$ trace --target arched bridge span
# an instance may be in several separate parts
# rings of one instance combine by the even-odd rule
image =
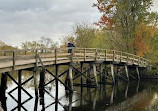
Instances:
[[[126,81],[129,81],[130,77],[136,79],[140,79],[139,72],[139,68],[146,68],[150,63],[150,61],[144,58],[131,54],[124,52],[113,50],[100,49],[90,48],[73,48],[71,53],[68,53],[68,49],[52,49],[32,50],[28,50],[6,51],[0,51],[0,90],[5,98],[5,92],[7,85],[7,77],[14,81],[14,82],[18,86],[12,90],[8,94],[10,95],[14,90],[18,89],[18,101],[12,98],[22,106],[24,103],[21,102],[21,90],[23,90],[31,99],[32,97],[22,86],[34,78],[35,95],[44,98],[44,92],[46,92],[44,87],[45,87],[55,81],[56,87],[55,100],[54,104],[58,103],[58,82],[65,86],[65,90],[68,90],[68,92],[73,92],[73,86],[88,87],[98,87],[98,84],[102,84],[106,83],[115,84],[118,78],[122,78]],[[23,70],[31,71],[33,75],[22,83],[22,78]],[[136,72],[136,76],[128,73],[128,68],[134,68]],[[15,80],[12,76],[12,72],[17,72],[18,80]],[[59,70],[59,66],[66,65],[67,66],[61,69],[63,71]],[[46,74],[50,75],[49,79],[46,79]],[[124,76],[120,73],[123,68]],[[37,75],[41,76],[40,77],[38,82]],[[43,100],[41,98],[41,103]]]

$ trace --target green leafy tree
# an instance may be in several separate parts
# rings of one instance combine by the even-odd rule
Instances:
[[[98,0],[97,3],[94,4],[94,6],[98,8],[98,10],[102,13],[102,17],[101,18],[96,24],[97,25],[101,28],[105,30],[108,30],[110,34],[110,40],[112,40],[114,44],[115,42],[115,47],[119,47],[121,51],[123,49],[124,49],[123,51],[133,52],[133,50],[131,46],[132,43],[136,33],[135,33],[137,25],[138,25],[142,22],[147,22],[146,19],[146,17],[150,14],[148,9],[149,9],[152,4],[152,0]]]
[[[93,28],[85,24],[81,24],[83,25],[77,25],[75,29],[75,35],[76,41],[75,39],[76,43],[76,46],[84,48],[90,47],[88,48],[92,47],[93,41],[95,37],[95,35],[96,29]]]

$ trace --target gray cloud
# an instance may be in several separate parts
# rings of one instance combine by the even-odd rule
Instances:
[[[157,11],[158,13],[158,0],[153,0],[153,5],[152,9],[153,11]]]
[[[0,40],[4,41],[5,43],[10,44],[16,46],[27,40],[37,40],[42,36],[46,36],[51,38],[56,41],[60,38],[66,34],[67,34],[72,31],[72,27],[75,22],[78,21],[84,21],[88,20],[92,23],[98,19],[99,19],[99,14],[96,9],[92,7],[93,0],[60,0],[1,0],[0,3]]]
[[[6,43],[11,45],[18,46],[22,43],[21,42],[33,40],[37,40],[42,36],[46,36],[51,38],[55,41],[57,41],[62,37],[67,34],[71,33],[72,29],[73,30],[72,26],[77,22],[85,21],[89,21],[89,23],[92,23],[96,21],[100,18],[100,13],[98,13],[97,9],[92,7],[93,2],[96,2],[96,0],[0,0],[0,40],[4,41]]]

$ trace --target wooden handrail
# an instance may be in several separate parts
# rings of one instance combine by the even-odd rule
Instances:
[[[132,54],[115,50],[104,49],[94,48],[61,48],[51,49],[47,49],[43,48],[45,49],[29,50],[31,49],[25,50],[10,50],[2,51],[1,49],[0,53],[4,53],[4,55],[0,56],[0,60],[4,58],[9,58],[9,56],[12,56],[13,68],[14,70],[16,63],[15,65],[16,57],[18,60],[18,57],[24,55],[28,56],[29,55],[29,52],[33,52],[36,58],[36,55],[37,51],[40,56],[41,53],[41,57],[44,56],[43,54],[54,53],[55,64],[56,64],[59,58],[64,57],[68,57],[69,54],[71,57],[71,54],[66,51],[69,49],[73,49],[73,54],[75,54],[75,58],[83,58],[84,60],[85,61],[89,59],[90,58],[96,61],[100,60],[104,60],[105,61],[111,58],[113,62],[114,60],[122,62],[125,61],[128,63],[129,62],[136,62],[138,65],[143,64],[149,64],[151,61],[139,56]],[[42,55],[41,52],[42,52],[43,52]],[[6,54],[9,53],[9,55]],[[28,55],[26,55],[27,53]],[[72,58],[73,60],[73,57]]]

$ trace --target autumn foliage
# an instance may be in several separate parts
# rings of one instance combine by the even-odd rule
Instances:
[[[104,28],[112,30],[113,28],[113,17],[115,0],[112,0],[107,3],[101,2],[104,0],[98,0],[98,2],[92,5],[95,7],[97,7],[100,12],[103,13],[103,14],[100,19],[101,20],[99,20],[94,24],[96,25],[100,27],[100,28]]]
[[[153,34],[154,32],[152,27],[145,24],[146,23],[141,23],[136,29],[136,37],[135,37],[133,42],[132,44],[132,48],[134,48],[136,54],[140,56],[142,56],[148,52],[150,48],[150,43],[153,36]]]

